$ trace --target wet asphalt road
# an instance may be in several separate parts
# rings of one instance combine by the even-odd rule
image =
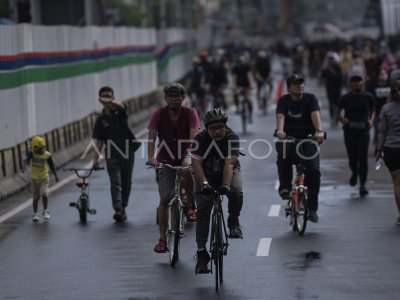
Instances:
[[[246,156],[241,159],[245,198],[241,219],[245,238],[241,240],[231,240],[225,262],[225,281],[220,292],[216,295],[213,275],[194,275],[194,259],[195,249],[194,225],[188,224],[181,248],[181,258],[174,270],[168,265],[168,255],[152,252],[158,237],[155,214],[158,196],[153,170],[147,170],[139,150],[136,156],[133,191],[128,209],[128,221],[122,225],[113,223],[108,180],[105,171],[95,173],[91,181],[91,206],[97,209],[97,215],[89,217],[88,225],[79,225],[77,211],[67,205],[78,196],[78,190],[71,181],[50,195],[51,221],[32,223],[30,206],[0,223],[0,299],[232,299],[400,299],[399,279],[400,260],[398,256],[400,228],[394,226],[397,214],[393,196],[393,188],[387,169],[383,168],[378,172],[373,169],[373,160],[371,155],[368,187],[371,193],[365,198],[359,198],[357,189],[348,185],[349,174],[341,129],[330,129],[323,91],[310,81],[305,90],[315,92],[322,99],[324,128],[328,130],[328,139],[321,149],[322,186],[320,195],[319,224],[308,224],[306,234],[302,238],[292,231],[283,213],[283,203],[276,191],[275,151],[265,159],[256,159],[251,156],[267,156],[269,149],[264,141],[249,146],[252,140],[265,139],[273,144],[272,134],[275,127],[272,109],[266,117],[256,113],[248,135],[240,137],[249,141],[243,143]],[[0,203],[0,216],[29,199],[30,195],[27,191]],[[240,118],[231,111],[229,125],[240,134]],[[259,249],[261,238],[267,244],[266,248]],[[70,166],[82,166],[84,162],[76,161]]]

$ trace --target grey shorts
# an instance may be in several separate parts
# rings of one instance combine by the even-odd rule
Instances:
[[[159,193],[161,198],[169,199],[175,196],[175,178],[176,174],[175,170],[173,170],[168,168],[164,168],[162,169],[157,169],[156,172],[156,180],[158,184]],[[181,166],[186,166],[191,165],[191,155],[187,154],[184,158],[182,162]]]
[[[38,180],[36,179],[32,179],[32,183],[33,199],[36,200],[40,199],[42,197],[48,197],[49,191],[49,179]]]

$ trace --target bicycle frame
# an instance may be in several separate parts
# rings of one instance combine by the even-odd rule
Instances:
[[[222,205],[223,197],[218,192],[214,192],[213,209],[211,219],[212,220],[210,238],[211,267],[210,272],[213,273],[213,263],[215,267],[215,277],[216,291],[218,291],[218,287],[223,281],[223,256],[227,255],[227,251],[229,244],[228,239],[228,235],[224,218],[223,213]]]

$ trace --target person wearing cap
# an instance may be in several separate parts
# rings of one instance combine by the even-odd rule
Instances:
[[[205,127],[194,139],[192,154],[192,165],[196,180],[196,193],[201,195],[196,201],[198,212],[198,216],[196,225],[197,260],[195,273],[206,273],[208,269],[207,263],[211,260],[206,248],[208,237],[210,220],[210,216],[213,204],[213,196],[201,196],[216,189],[220,194],[226,195],[228,199],[228,211],[229,215],[227,220],[229,231],[229,238],[243,238],[242,230],[239,221],[239,217],[243,203],[242,180],[239,159],[238,161],[240,145],[239,137],[227,126],[228,116],[221,108],[214,108],[207,112],[203,119]]]
[[[368,170],[368,152],[370,140],[370,128],[373,126],[375,114],[375,99],[374,95],[364,90],[364,77],[362,72],[355,71],[349,74],[349,83],[350,91],[340,98],[337,109],[337,118],[343,125],[344,141],[348,157],[348,162],[352,173],[348,183],[352,186],[356,186],[358,178],[360,182],[359,191],[360,196],[363,197],[367,195],[368,191],[365,185],[367,180]],[[344,110],[344,115],[341,114]]]
[[[279,139],[276,145],[277,155],[277,165],[280,184],[278,191],[282,199],[286,201],[289,197],[292,186],[293,170],[292,166],[297,161],[298,157],[295,143],[285,143],[282,141],[288,137],[293,137],[297,139],[305,139],[312,135],[315,139],[317,143],[321,144],[324,139],[324,134],[320,117],[320,111],[319,102],[314,94],[304,92],[304,84],[305,80],[301,75],[293,74],[286,79],[287,89],[288,93],[284,95],[279,99],[276,110],[276,135]],[[320,187],[320,161],[319,154],[315,154],[316,149],[315,144],[307,143],[303,143],[305,151],[312,153],[309,159],[305,159],[304,163],[306,167],[305,176],[305,184],[309,190],[309,207],[310,211],[309,216],[310,221],[317,223],[319,218],[317,213],[318,207],[318,198]]]
[[[187,166],[191,165],[191,157],[190,152],[191,144],[200,127],[199,122],[198,115],[195,109],[182,106],[186,91],[181,83],[173,82],[168,84],[164,88],[165,98],[167,105],[161,108],[158,108],[153,112],[148,124],[148,164],[152,166],[157,166],[161,163],[166,163],[176,166]],[[175,170],[167,168],[156,169],[156,177],[160,198],[158,211],[159,232],[160,236],[158,241],[153,250],[158,253],[164,253],[168,251],[166,239],[167,229],[167,218],[168,204],[175,194]],[[183,186],[185,190],[187,198],[187,213],[189,221],[196,221],[196,211],[193,204],[194,180],[190,169],[186,169],[182,171],[183,177]],[[157,136],[159,141],[156,154],[156,148],[155,143]]]

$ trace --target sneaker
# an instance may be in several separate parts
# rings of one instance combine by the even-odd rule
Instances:
[[[357,175],[356,173],[352,173],[351,178],[350,176],[349,182],[350,186],[355,186],[357,183]]]
[[[195,269],[195,273],[198,274],[202,274],[209,273],[208,263],[210,262],[210,256],[207,251],[208,250],[199,250],[201,251],[197,251],[195,258],[197,260]]]
[[[126,208],[122,208],[122,220],[125,221],[127,220],[127,215],[125,209]]]
[[[230,233],[229,234],[229,238],[234,239],[243,239],[242,227],[239,225],[235,225],[229,228]]]
[[[368,191],[365,186],[366,185],[361,185],[359,191],[360,196],[363,197],[367,195],[368,195],[369,192]]]
[[[50,219],[50,215],[48,211],[49,210],[44,210],[43,213],[43,219],[45,220],[49,220]]]
[[[167,243],[166,245],[166,240],[163,239],[159,239],[159,242],[155,245],[154,250],[155,252],[160,253],[166,253],[168,250]]]
[[[39,221],[39,215],[37,212],[33,214],[32,220],[35,222]]]
[[[318,223],[319,219],[319,217],[316,211],[310,211],[309,213],[309,217],[308,215],[310,221],[314,223]]]
[[[290,193],[288,189],[283,189],[279,191],[279,194],[283,201],[284,200],[288,200],[290,197]]]
[[[122,210],[116,210],[114,216],[113,214],[113,218],[116,222],[120,223],[118,222],[123,222],[124,220],[124,215]]]

